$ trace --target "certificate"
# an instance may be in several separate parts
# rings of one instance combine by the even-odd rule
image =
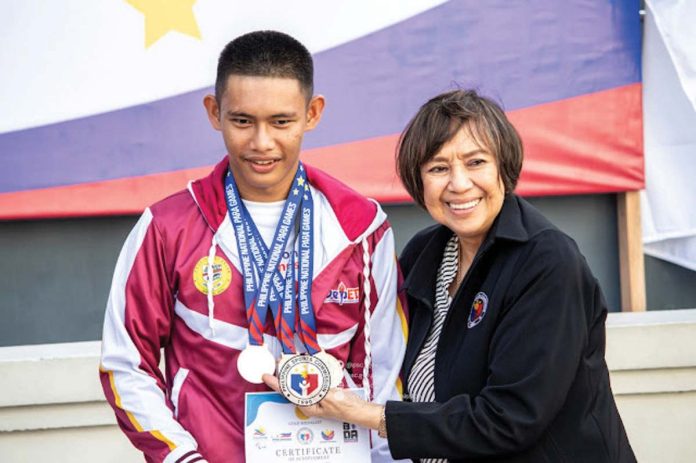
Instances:
[[[304,415],[299,408],[287,401],[281,394],[273,392],[246,393],[245,402],[245,454],[247,463],[285,462],[370,462],[370,435],[367,429],[353,424],[321,418],[311,418]],[[363,396],[363,389],[354,389],[351,391]]]

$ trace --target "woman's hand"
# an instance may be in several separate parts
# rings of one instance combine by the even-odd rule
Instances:
[[[383,406],[365,401],[356,394],[346,390],[338,388],[331,388],[323,399],[315,405],[300,407],[304,414],[311,417],[319,417],[332,419],[356,424],[373,429],[378,429]],[[277,377],[267,374],[263,374],[263,381],[272,389],[277,392],[280,392],[278,381]]]

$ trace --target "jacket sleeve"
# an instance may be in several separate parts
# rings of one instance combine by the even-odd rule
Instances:
[[[371,390],[370,399],[377,403],[383,404],[388,400],[402,400],[402,386],[400,372],[405,350],[407,335],[407,321],[404,301],[397,292],[400,281],[400,275],[395,253],[393,231],[386,221],[382,226],[366,239],[367,249],[370,255],[369,323],[360,323],[360,329],[353,343],[350,356],[354,378],[362,380],[362,368],[365,363],[366,353],[364,347],[366,334],[369,340],[371,363],[369,382]],[[372,432],[372,462],[393,462],[386,441],[378,436],[376,432]],[[359,388],[362,381],[356,381]]]
[[[536,443],[559,411],[574,380],[587,339],[586,307],[591,307],[596,283],[574,243],[556,231],[529,244],[534,247],[519,267],[520,271],[509,288],[499,288],[504,294],[503,311],[490,341],[487,383],[478,396],[458,395],[443,403],[418,403],[388,402],[387,407],[387,428],[391,452],[396,458],[420,457],[472,458],[498,456],[522,451]]]
[[[174,419],[163,376],[159,368],[160,350],[168,341],[173,303],[172,290],[166,268],[166,259],[162,237],[154,223],[151,211],[147,209],[127,238],[116,265],[106,310],[102,342],[100,377],[105,396],[115,412],[118,424],[134,446],[143,452],[148,462],[178,462],[203,461],[197,450],[197,444],[193,437]]]

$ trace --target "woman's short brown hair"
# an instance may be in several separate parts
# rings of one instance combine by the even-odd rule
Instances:
[[[523,147],[518,133],[498,104],[491,100],[478,94],[475,90],[454,90],[436,96],[423,105],[409,123],[400,137],[397,152],[397,167],[398,173],[407,191],[420,206],[425,207],[423,196],[423,185],[421,177],[421,167],[427,162],[449,141],[463,128],[468,130],[477,142],[495,156],[506,194],[511,193],[516,187],[523,161]]]

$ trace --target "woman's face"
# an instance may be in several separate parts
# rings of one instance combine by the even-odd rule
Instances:
[[[433,219],[453,231],[459,238],[463,245],[478,248],[502,207],[504,196],[504,185],[500,176],[495,155],[475,140],[467,128],[463,128],[427,162],[421,168],[421,174],[424,190],[424,203]]]

